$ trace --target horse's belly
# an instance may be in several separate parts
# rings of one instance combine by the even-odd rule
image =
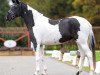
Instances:
[[[61,35],[59,32],[53,32],[55,33],[51,33],[45,34],[42,38],[42,44],[45,45],[51,45],[60,44],[59,39],[60,41]]]
[[[42,44],[45,45],[53,45],[60,44],[59,39],[57,39],[53,38],[55,39],[51,38],[50,40],[50,37],[46,37],[48,38],[42,40]]]

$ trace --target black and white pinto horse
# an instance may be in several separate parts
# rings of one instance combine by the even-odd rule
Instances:
[[[50,45],[61,44],[73,39],[77,41],[76,42],[80,51],[81,56],[80,61],[81,59],[81,65],[77,73],[75,74],[78,75],[81,73],[81,72],[83,68],[84,60],[85,56],[87,56],[89,61],[90,69],[90,73],[88,74],[93,75],[94,68],[93,63],[93,55],[94,49],[93,51],[95,44],[94,35],[93,33],[91,24],[85,19],[81,17],[76,16],[68,17],[63,19],[57,20],[53,20],[48,18],[44,16],[42,15],[44,14],[39,13],[39,12],[28,5],[24,3],[17,0],[12,0],[13,5],[12,5],[10,9],[7,13],[6,18],[9,21],[15,19],[17,17],[22,17],[24,20],[27,26],[28,30],[29,31],[31,40],[33,44],[34,48],[36,51],[36,71],[34,75],[38,75],[40,70],[40,65],[42,65],[43,65],[43,75],[46,75],[47,68],[45,64],[44,58],[44,54],[43,45]],[[42,61],[42,63],[40,64],[40,61]]]

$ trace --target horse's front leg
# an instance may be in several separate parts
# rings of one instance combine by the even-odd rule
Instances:
[[[41,59],[40,52],[41,54],[40,49],[40,44],[38,44],[36,50],[36,70],[34,74],[35,75],[39,75],[40,69],[40,61]]]
[[[43,69],[42,75],[47,75],[47,67],[45,62],[44,49],[42,44],[41,49],[41,57]]]

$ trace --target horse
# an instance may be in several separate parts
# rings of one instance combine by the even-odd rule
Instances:
[[[81,61],[81,65],[76,73],[76,75],[78,75],[82,72],[83,68],[84,60],[85,56],[87,56],[89,61],[90,69],[90,70],[89,74],[92,75],[94,74],[94,69],[93,60],[95,49],[94,51],[95,43],[95,39],[94,34],[92,29],[92,25],[86,19],[82,17],[76,16],[67,17],[62,19],[56,20],[51,19],[45,16],[36,10],[29,6],[29,5],[22,2],[18,0],[12,0],[13,6],[12,4],[6,15],[6,20],[9,21],[13,20],[18,17],[22,17],[24,19],[24,23],[25,22],[29,32],[31,41],[32,41],[34,48],[36,51],[36,70],[34,74],[34,75],[38,75],[40,72],[40,66],[43,65],[43,74],[41,75],[46,75],[47,73],[47,69],[44,58],[44,52],[43,45],[53,45],[62,44],[73,39],[74,40],[75,40],[80,51],[80,55],[81,55],[80,59]],[[40,61],[42,62],[40,65]],[[90,43],[87,42],[89,41]]]

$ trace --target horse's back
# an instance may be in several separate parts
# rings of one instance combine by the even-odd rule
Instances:
[[[82,17],[77,16],[73,16],[69,18],[73,18],[77,19],[80,24],[81,31],[83,29],[92,28],[92,27],[89,21],[86,19]]]

